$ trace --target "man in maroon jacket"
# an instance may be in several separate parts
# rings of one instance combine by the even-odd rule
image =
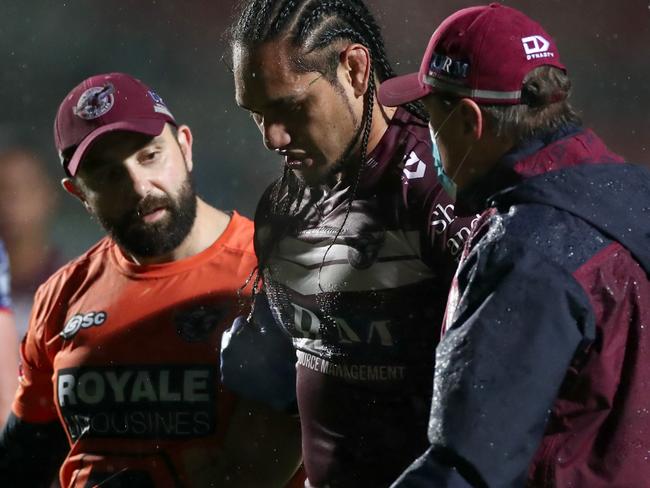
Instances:
[[[437,349],[434,391],[429,428],[430,448],[395,482],[394,487],[530,486],[541,487],[642,487],[650,481],[650,389],[650,280],[650,174],[641,166],[628,164],[607,149],[595,133],[583,128],[567,100],[570,83],[554,42],[538,24],[516,10],[496,4],[460,10],[445,20],[431,37],[419,73],[386,81],[379,90],[379,100],[389,107],[421,99],[428,109],[439,180],[451,194],[457,194],[457,212],[483,212],[465,247],[447,305],[444,336]]]

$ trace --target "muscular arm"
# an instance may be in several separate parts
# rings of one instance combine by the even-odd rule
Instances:
[[[542,438],[548,414],[572,359],[580,346],[594,337],[594,318],[583,290],[567,271],[533,252],[509,249],[516,257],[514,261],[493,260],[488,249],[470,256],[458,275],[459,291],[458,306],[453,306],[453,293],[449,305],[454,310],[450,326],[437,350],[434,392],[429,431],[430,449],[409,468],[395,484],[394,488],[493,486],[508,487],[523,486],[529,465]]]
[[[41,424],[24,422],[12,413],[9,417],[0,437],[0,486],[13,487],[47,488],[55,477],[58,469],[64,459],[69,447],[64,431],[59,422],[45,423]]]

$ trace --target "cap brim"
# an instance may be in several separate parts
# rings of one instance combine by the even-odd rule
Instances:
[[[422,84],[419,80],[419,73],[412,73],[407,75],[395,77],[385,81],[380,86],[378,92],[378,100],[382,105],[392,107],[415,101],[427,95],[431,92],[431,87]]]
[[[75,151],[66,168],[67,172],[72,176],[75,176],[82,158],[95,140],[106,133],[120,130],[140,133],[154,137],[161,134],[167,121],[162,119],[137,119],[135,120],[125,120],[109,124],[99,127],[84,138]]]

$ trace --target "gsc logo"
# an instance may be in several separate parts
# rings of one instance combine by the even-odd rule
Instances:
[[[101,325],[107,320],[107,313],[103,311],[98,312],[90,312],[83,314],[75,314],[70,318],[59,335],[64,339],[69,339],[76,335],[79,330]]]

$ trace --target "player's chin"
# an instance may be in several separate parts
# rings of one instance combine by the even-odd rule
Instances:
[[[308,186],[316,186],[324,184],[328,182],[329,177],[330,173],[327,168],[322,166],[313,165],[307,168],[305,167],[298,169],[292,169],[292,172],[303,182]]]
[[[158,239],[164,239],[167,234],[172,231],[168,217],[150,223],[141,221],[135,222],[126,228],[122,229],[121,235],[128,236],[126,240],[133,241],[141,240],[146,241],[154,241]]]

